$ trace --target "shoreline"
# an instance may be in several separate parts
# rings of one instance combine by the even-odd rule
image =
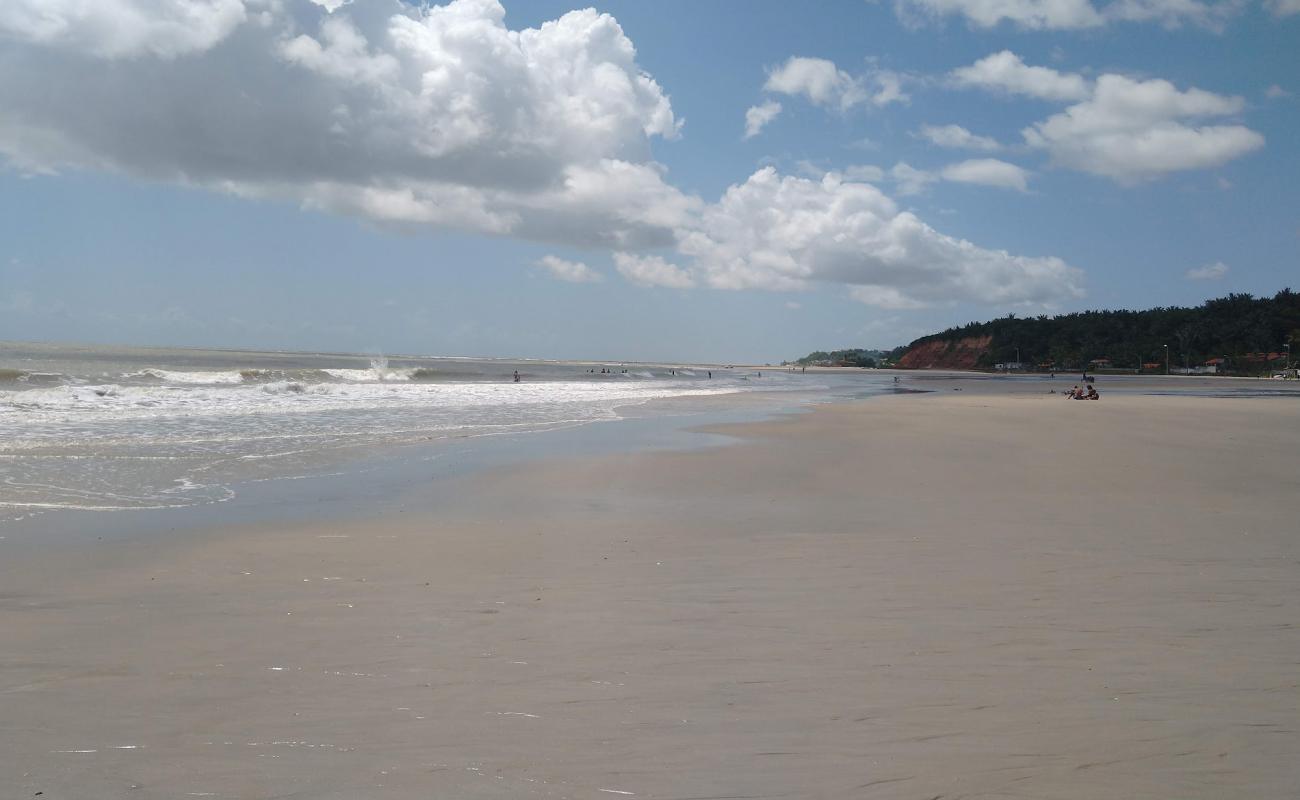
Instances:
[[[10,507],[0,523],[21,538],[88,526],[96,529],[97,535],[113,529],[210,527],[251,521],[250,513],[225,513],[244,504],[244,495],[256,495],[255,504],[270,505],[283,498],[302,506],[310,503],[292,484],[316,487],[329,496],[346,495],[354,481],[373,494],[377,487],[365,475],[376,471],[393,473],[385,464],[391,460],[419,470],[418,462],[450,458],[475,471],[508,464],[518,458],[532,460],[570,451],[595,454],[610,448],[593,431],[610,430],[612,441],[630,438],[630,443],[613,445],[618,449],[653,450],[663,446],[688,448],[704,445],[702,440],[691,441],[690,434],[714,421],[737,421],[798,412],[825,403],[839,403],[899,394],[915,395],[917,399],[953,391],[999,396],[1030,397],[1060,395],[1072,380],[1034,374],[1012,375],[946,370],[862,370],[854,368],[810,368],[810,373],[870,378],[896,374],[902,382],[891,386],[880,381],[838,382],[824,388],[742,391],[712,396],[654,399],[621,406],[618,418],[585,420],[568,425],[520,432],[485,432],[466,436],[448,434],[400,443],[363,443],[330,456],[326,450],[319,453],[319,466],[308,465],[220,484],[220,488],[238,487],[229,499],[184,502],[171,507],[124,508],[98,511],[72,508],[40,508],[25,512],[21,506]],[[1231,376],[1110,376],[1097,384],[1105,396],[1256,397],[1300,400],[1300,387]],[[1223,387],[1249,387],[1253,389],[1223,391]],[[691,421],[696,416],[706,417],[704,422]],[[663,418],[657,426],[650,417]],[[498,446],[497,439],[512,443]]]
[[[99,542],[0,562],[0,623],[7,632],[0,679],[0,766],[16,790],[66,796],[504,797],[870,796],[884,798],[1016,794],[1044,798],[1282,796],[1299,782],[1295,654],[1300,651],[1300,544],[1294,536],[1299,407],[1272,399],[1106,395],[1102,403],[1047,404],[1050,394],[961,392],[816,406],[806,413],[703,429],[729,437],[725,447],[552,456],[461,475],[433,493],[427,480],[405,485],[385,515],[223,527],[158,541]]]

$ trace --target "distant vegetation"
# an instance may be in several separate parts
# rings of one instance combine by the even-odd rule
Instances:
[[[975,364],[976,368],[991,368],[1018,360],[1027,369],[1103,369],[1164,371],[1167,350],[1171,368],[1217,367],[1217,371],[1253,375],[1280,368],[1286,356],[1283,345],[1300,346],[1300,295],[1286,288],[1271,298],[1257,298],[1249,294],[1231,294],[1194,308],[1169,307],[1138,311],[1091,311],[1048,317],[1020,318],[1014,315],[986,322],[974,322],[915,340],[906,350],[935,350],[937,342],[952,346],[962,340],[991,337]]]
[[[793,364],[801,366],[832,366],[874,368],[890,361],[893,351],[858,349],[846,349],[830,351],[817,351],[797,360]],[[897,348],[897,354],[901,355],[907,348]]]

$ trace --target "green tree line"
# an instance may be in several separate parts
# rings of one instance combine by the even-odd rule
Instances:
[[[1198,307],[1163,307],[1140,311],[1087,311],[1056,316],[1018,317],[1013,314],[987,322],[973,322],[918,339],[910,347],[938,340],[951,341],[967,337],[992,335],[990,349],[980,358],[980,368],[1016,360],[1018,348],[1020,361],[1031,368],[1082,369],[1095,359],[1108,359],[1114,368],[1131,370],[1155,363],[1163,370],[1167,345],[1171,367],[1198,366],[1212,359],[1225,359],[1227,371],[1243,374],[1259,374],[1282,365],[1277,359],[1270,361],[1267,355],[1284,353],[1284,345],[1300,346],[1300,295],[1287,288],[1270,298],[1259,298],[1241,292],[1210,300]]]
[[[831,351],[816,351],[793,362],[794,364],[803,366],[814,365],[823,365],[874,368],[889,358],[889,352],[877,350],[859,349],[844,349]]]

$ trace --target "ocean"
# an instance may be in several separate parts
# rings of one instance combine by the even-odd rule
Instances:
[[[449,439],[539,432],[620,419],[633,408],[638,415],[672,412],[673,405],[653,401],[753,393],[780,393],[794,401],[887,392],[892,378],[855,372],[844,375],[732,366],[388,356],[369,354],[264,352],[19,343],[0,343],[0,522],[51,510],[112,511],[186,507],[233,499],[241,483],[308,477],[346,468],[348,461],[377,450]]]

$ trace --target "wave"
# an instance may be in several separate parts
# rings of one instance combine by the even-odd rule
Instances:
[[[327,374],[339,380],[350,382],[371,382],[410,381],[416,373],[426,373],[425,379],[433,377],[434,371],[430,369],[398,368],[390,368],[385,365],[375,365],[368,369],[344,368],[322,370]]]
[[[243,382],[243,373],[239,371],[188,371],[168,370],[156,368],[147,368],[138,372],[128,374],[123,376],[127,378],[150,378],[167,383],[189,385],[235,384]]]
[[[28,375],[26,371],[14,369],[0,369],[0,382],[5,382],[24,381]]]
[[[432,380],[442,376],[436,371],[428,368],[393,368],[377,365],[370,368],[282,369],[253,368],[236,370],[204,371],[192,371],[149,368],[119,376],[125,380],[186,386],[219,386],[245,384],[257,385],[289,382],[298,383],[326,383],[335,382],[358,383],[391,382],[417,380]]]
[[[275,381],[261,384],[261,390],[267,394],[327,394],[332,391],[329,385],[320,383],[311,383],[299,381]]]

